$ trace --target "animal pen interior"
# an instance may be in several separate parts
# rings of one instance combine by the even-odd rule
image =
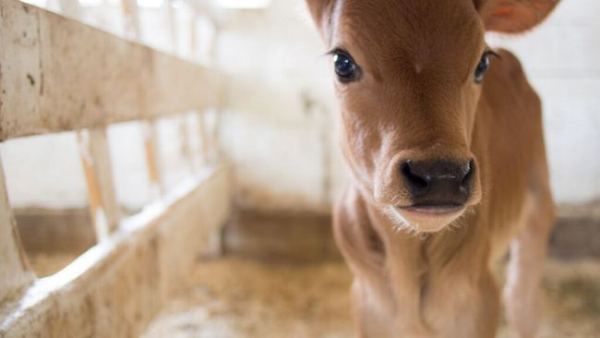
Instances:
[[[0,320],[0,337],[354,337],[348,293],[352,278],[334,246],[330,229],[330,209],[344,176],[333,130],[333,108],[328,65],[323,65],[317,37],[310,27],[302,1],[30,0],[0,0]],[[544,28],[516,42],[493,36],[492,41],[523,53],[526,65],[547,106],[546,129],[555,191],[559,205],[559,221],[551,240],[551,257],[546,266],[544,282],[545,304],[540,337],[599,337],[600,325],[600,161],[593,157],[600,152],[597,88],[600,82],[598,31],[597,1],[564,1]],[[535,39],[547,48],[530,47]]]

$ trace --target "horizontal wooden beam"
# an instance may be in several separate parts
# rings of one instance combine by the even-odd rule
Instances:
[[[3,305],[4,315],[0,312],[0,337],[7,338],[38,337],[56,338],[71,337],[138,337],[150,321],[174,292],[180,291],[194,265],[209,247],[211,237],[222,228],[230,213],[230,175],[228,167],[220,167],[182,183],[179,187],[160,200],[150,205],[141,213],[123,221],[121,228],[106,240],[87,251],[64,269],[52,276],[37,280],[22,297]]]
[[[16,137],[103,126],[112,123],[160,116],[194,109],[199,110],[216,105],[221,79],[217,73],[202,66],[124,39],[76,21],[15,0],[2,0],[0,7],[0,141]]]

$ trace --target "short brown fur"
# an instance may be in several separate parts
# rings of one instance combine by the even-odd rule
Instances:
[[[490,30],[513,33],[530,29],[545,18],[559,1],[541,0],[306,0],[328,46],[346,49],[363,70],[356,82],[336,84],[340,108],[341,146],[352,174],[352,180],[336,207],[334,230],[337,243],[355,276],[352,291],[359,337],[367,338],[406,337],[435,337],[466,338],[494,337],[499,320],[500,296],[490,268],[511,248],[505,294],[508,323],[520,338],[533,338],[537,327],[539,298],[538,284],[554,215],[543,137],[540,99],[528,83],[518,60],[506,50],[499,51],[482,85],[473,82],[472,74],[486,48],[484,33]],[[407,161],[426,159],[474,160],[477,170],[472,192],[459,216],[443,218],[409,213],[397,206],[411,205],[410,195],[398,172],[398,166]]]

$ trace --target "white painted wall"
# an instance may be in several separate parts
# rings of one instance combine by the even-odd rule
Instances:
[[[86,193],[85,178],[78,155],[78,148],[75,133],[62,133],[47,137],[36,137],[5,142],[1,144],[0,149],[6,177],[10,203],[14,206],[44,206],[57,208],[64,207],[83,207],[86,203]]]
[[[327,159],[336,156],[330,143],[334,140],[332,119],[334,106],[328,57],[324,56],[325,50],[312,26],[302,1],[273,1],[271,7],[263,12],[253,12],[242,15],[232,15],[224,21],[225,30],[221,34],[218,53],[220,67],[243,81],[230,88],[227,104],[228,108],[223,120],[222,141],[226,151],[236,165],[235,170],[238,186],[238,203],[247,207],[266,209],[297,209],[328,210],[330,197],[329,180],[336,171],[331,170]]]
[[[493,41],[514,51],[522,60],[532,83],[542,98],[544,106],[546,138],[555,196],[559,202],[581,202],[600,197],[600,22],[597,17],[600,12],[600,2],[595,0],[563,0],[554,13],[540,28],[524,36],[507,39],[494,38]]]

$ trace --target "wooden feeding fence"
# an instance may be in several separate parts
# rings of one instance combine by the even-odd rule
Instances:
[[[89,207],[96,244],[57,274],[38,279],[29,265],[20,240],[7,192],[5,176],[0,160],[0,337],[42,337],[130,337],[138,335],[172,291],[181,286],[186,273],[201,254],[218,249],[217,235],[230,213],[230,183],[228,167],[209,154],[217,152],[217,146],[204,122],[206,109],[218,108],[225,78],[213,70],[97,29],[72,19],[14,0],[1,0],[0,5],[0,142],[27,136],[76,131],[87,187]],[[111,124],[138,120],[144,124],[144,149],[149,178],[159,194],[137,214],[126,218],[120,214],[116,196],[106,129]],[[194,136],[202,139],[204,166],[194,168],[194,175],[175,187],[167,187],[162,183],[155,123],[158,118],[193,110],[197,114],[200,133]],[[124,0],[123,9],[133,38],[139,33],[134,1]],[[189,158],[199,156],[191,151],[190,140],[184,137],[182,147]],[[76,8],[72,1],[62,0],[66,8]]]

